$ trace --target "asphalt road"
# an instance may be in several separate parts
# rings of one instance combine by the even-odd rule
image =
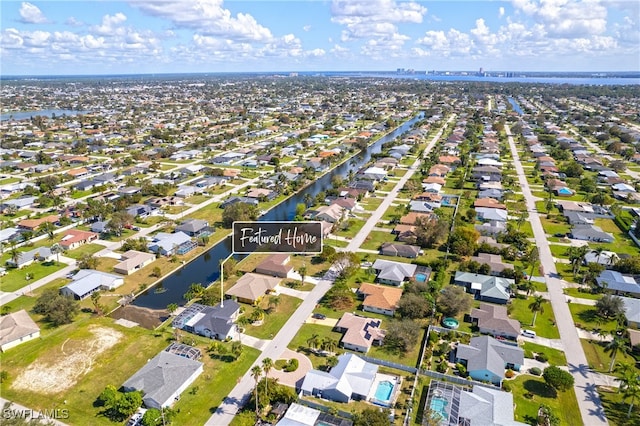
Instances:
[[[569,369],[576,381],[574,387],[579,407],[584,425],[604,425],[608,424],[601,401],[597,392],[595,376],[590,370],[563,291],[564,285],[558,277],[551,251],[535,205],[535,199],[532,194],[513,139],[508,126],[505,126],[517,176],[525,199],[530,222],[532,227],[547,285],[550,299],[560,336],[564,346]]]

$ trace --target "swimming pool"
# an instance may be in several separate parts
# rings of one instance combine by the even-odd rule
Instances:
[[[424,274],[416,274],[415,277],[416,281],[421,282],[426,282],[427,276]]]
[[[394,383],[387,381],[382,381],[378,383],[378,385],[375,394],[375,399],[381,402],[388,402],[391,398],[392,393],[394,388]]]
[[[437,413],[437,415],[441,416],[442,420],[447,420],[448,418],[447,408],[448,403],[449,403],[447,399],[439,396],[433,396],[430,403],[430,408],[432,412]]]

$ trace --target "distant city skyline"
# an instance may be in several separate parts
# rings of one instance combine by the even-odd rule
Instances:
[[[213,72],[344,71],[371,71],[404,69],[533,72],[575,71],[589,72],[640,71],[640,2],[633,0],[401,1],[397,0],[265,1],[179,0],[86,1],[5,1],[0,2],[0,75],[64,75]]]

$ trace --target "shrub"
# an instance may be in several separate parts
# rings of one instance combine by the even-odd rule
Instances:
[[[546,354],[544,353],[538,353],[536,357],[536,358],[539,362],[543,362],[544,363],[548,361],[548,358]]]
[[[467,371],[466,367],[462,364],[460,363],[456,363],[456,368],[461,376],[466,376],[467,372]]]
[[[445,362],[441,362],[437,365],[436,370],[438,372],[444,374],[447,372],[448,368],[448,364]]]
[[[511,392],[511,384],[509,382],[503,381],[502,385],[502,389],[506,392]]]
[[[539,368],[537,367],[533,367],[529,369],[529,373],[536,376],[541,376],[542,372],[543,371]]]
[[[505,377],[508,378],[513,378],[515,375],[514,371],[510,369],[508,369],[505,374]]]
[[[525,350],[524,353],[524,358],[531,359],[535,358],[534,357],[534,355],[532,351],[530,350]]]
[[[291,372],[296,371],[299,365],[299,363],[297,359],[293,358],[291,359],[290,359],[284,369],[285,372]]]

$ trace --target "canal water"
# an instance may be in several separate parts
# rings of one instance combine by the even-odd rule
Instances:
[[[135,299],[132,305],[139,307],[153,309],[165,309],[170,303],[184,304],[183,296],[192,283],[200,283],[205,286],[219,278],[219,262],[231,254],[231,239],[227,238],[214,246],[194,260],[164,279],[155,287],[148,290]],[[298,204],[303,203],[305,195],[309,194],[314,197],[320,192],[331,187],[331,180],[333,176],[347,177],[350,171],[356,172],[370,160],[372,154],[381,152],[381,146],[385,143],[389,142],[411,129],[414,124],[424,118],[422,113],[404,123],[395,130],[379,139],[364,152],[358,154],[331,171],[304,189],[276,206],[260,217],[260,221],[281,221],[292,220],[295,215],[295,209]],[[244,256],[238,255],[234,258],[241,260]]]
[[[31,119],[32,117],[41,116],[51,118],[55,115],[55,117],[62,117],[63,115],[69,117],[88,113],[88,111],[82,111],[62,109],[46,109],[48,110],[43,110],[20,112],[9,112],[0,114],[0,121],[14,120],[18,120]]]
[[[513,98],[509,97],[507,99],[508,101],[511,105],[514,111],[521,115],[523,114],[523,111],[519,105]]]

